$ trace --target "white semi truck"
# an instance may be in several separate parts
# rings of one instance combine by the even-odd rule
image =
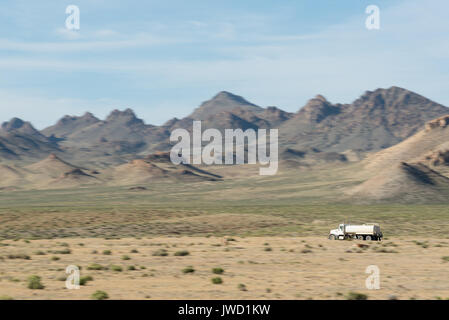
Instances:
[[[337,240],[350,239],[350,238],[362,240],[378,240],[378,241],[382,240],[383,235],[380,229],[379,224],[374,223],[370,223],[358,225],[354,224],[348,224],[342,223],[344,224],[340,224],[338,228],[330,230],[329,237],[330,240]]]

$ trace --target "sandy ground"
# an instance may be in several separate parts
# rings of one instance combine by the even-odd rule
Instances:
[[[97,290],[106,291],[110,299],[346,299],[349,292],[364,293],[371,299],[388,299],[394,296],[399,299],[449,299],[449,262],[442,258],[449,255],[449,239],[388,239],[381,243],[361,241],[333,241],[315,237],[293,238],[259,237],[243,238],[237,237],[232,239],[211,237],[160,237],[138,239],[128,238],[109,240],[97,238],[85,238],[42,240],[3,240],[0,247],[0,297],[18,299],[91,299],[91,295]],[[94,279],[77,290],[65,289],[65,268],[69,265],[81,266],[81,276],[91,275]],[[370,290],[365,287],[365,280],[369,275],[364,272],[369,265],[378,265],[380,272],[380,290]],[[39,275],[45,288],[41,290],[27,289],[27,278],[32,275]],[[103,270],[88,270],[88,266],[94,263],[107,267],[114,265],[122,266],[123,271]],[[152,256],[158,249],[167,249],[168,256]],[[220,267],[225,271],[220,275],[214,274],[211,269]],[[175,256],[176,251],[188,250],[189,254],[185,256]],[[223,284],[213,284],[211,278],[221,277]],[[191,266],[196,270],[192,273],[182,273],[187,266]],[[12,260],[12,256],[21,254],[28,255],[29,259],[17,258]],[[71,250],[70,255],[56,252],[67,248]],[[368,248],[357,248],[358,243],[369,244]],[[103,250],[111,250],[111,255],[104,255]],[[129,260],[122,260],[124,255],[129,256]],[[128,270],[131,265],[137,270]]]

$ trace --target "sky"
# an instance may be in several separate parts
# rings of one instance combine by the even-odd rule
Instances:
[[[275,106],[295,113],[312,97],[320,93],[333,103],[350,103],[367,90],[400,86],[416,92],[449,107],[449,22],[447,15],[449,4],[448,0],[352,0],[344,1],[258,0],[196,1],[175,0],[153,1],[129,0],[57,0],[3,0],[0,9],[0,123],[15,116],[32,122],[39,130],[53,124],[64,115],[81,115],[88,110],[103,119],[113,109],[132,108],[146,123],[159,125],[172,118],[187,116],[201,103],[223,90],[239,95],[260,106]],[[380,10],[380,30],[369,30],[364,26],[368,15],[365,10],[368,5],[377,5]],[[77,5],[80,11],[80,30],[66,29],[67,5]]]

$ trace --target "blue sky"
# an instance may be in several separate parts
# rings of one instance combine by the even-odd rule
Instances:
[[[89,110],[102,119],[113,109],[131,107],[147,123],[160,124],[173,117],[184,117],[203,101],[224,90],[238,94],[261,106],[276,106],[289,111],[296,111],[315,95],[322,94],[333,102],[351,102],[366,90],[397,85],[417,92],[449,107],[449,22],[447,15],[449,4],[446,0],[329,1],[211,1],[149,1],[83,0],[59,1],[47,0],[33,1],[7,0],[0,7],[0,122],[16,116],[31,121],[38,129],[50,125],[66,114],[80,115]],[[70,3],[80,7],[80,31],[70,31],[65,28],[66,8]],[[370,3],[380,7],[381,30],[365,29],[366,8]]]

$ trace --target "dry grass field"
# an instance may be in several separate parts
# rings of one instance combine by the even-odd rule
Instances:
[[[449,240],[393,238],[380,242],[346,241],[331,241],[323,237],[156,237],[152,238],[128,238],[107,240],[99,238],[69,238],[62,240],[2,240],[0,267],[0,296],[4,299],[92,299],[92,294],[98,290],[105,291],[110,299],[349,299],[351,293],[364,294],[370,299],[449,299]],[[69,290],[65,288],[65,268],[69,265],[81,266],[81,277],[92,277],[80,289]],[[365,288],[366,266],[375,264],[380,268],[380,290],[369,290]],[[32,275],[40,276],[43,289],[29,289],[27,279]],[[222,278],[222,284],[213,284],[212,278]],[[369,244],[367,248],[358,248],[357,243]]]
[[[244,174],[244,170],[235,167],[232,178],[212,182],[162,183],[128,186],[90,187],[69,189],[0,191],[0,296],[4,299],[91,299],[96,290],[105,291],[110,299],[349,299],[352,291],[354,297],[373,299],[449,299],[449,208],[446,203],[422,204],[390,203],[366,204],[345,200],[342,189],[360,182],[355,178],[348,178],[347,172],[357,170],[357,165],[331,169],[301,170],[294,175],[284,172],[272,177]],[[344,220],[356,223],[379,222],[386,239],[382,242],[365,243],[369,248],[359,248],[356,241],[327,241],[328,232]],[[65,268],[70,265],[80,266],[84,284],[78,291],[65,289]],[[381,290],[365,289],[366,268],[370,265],[378,265],[381,273]],[[40,276],[43,289],[28,289],[29,276]],[[222,274],[213,274],[212,268],[223,268]],[[33,286],[41,287],[36,279]]]

